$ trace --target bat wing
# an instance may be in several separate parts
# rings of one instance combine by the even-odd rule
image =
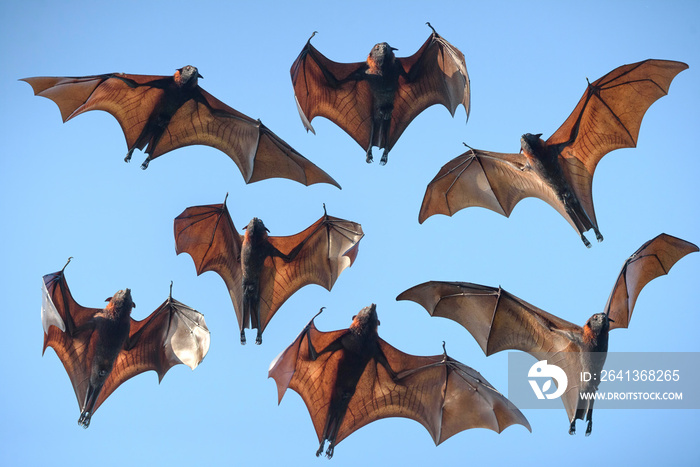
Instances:
[[[267,257],[260,285],[260,316],[262,324],[261,331],[265,328],[275,313],[289,297],[302,287],[309,284],[317,284],[330,291],[341,272],[353,264],[358,252],[360,241],[364,235],[360,224],[324,214],[318,221],[303,231],[293,236],[281,237],[267,237],[270,244],[287,255],[297,248],[298,253],[289,264],[279,257]]]
[[[53,100],[58,106],[64,122],[90,110],[102,110],[111,114],[121,126],[129,148],[135,147],[149,119],[165,96],[167,85],[173,81],[172,77],[165,76],[131,75],[120,73],[79,77],[37,77],[21,79],[31,85],[35,94]]]
[[[567,220],[571,221],[556,193],[530,166],[525,156],[517,154],[498,153],[471,149],[444,165],[427,187],[419,214],[419,223],[435,214],[444,214],[449,216],[466,207],[477,206],[486,208],[508,217],[517,203],[527,197],[536,197],[546,202],[557,210]]]
[[[79,404],[83,403],[87,391],[90,372],[89,363],[92,349],[90,344],[92,333],[95,327],[89,326],[93,316],[102,309],[81,307],[73,298],[65,278],[64,270],[43,276],[42,293],[42,307],[41,312],[44,335],[43,354],[48,346],[53,348],[61,361],[70,379]]]
[[[392,113],[392,122],[388,138],[387,147],[391,149],[412,120],[425,109],[435,104],[443,104],[454,117],[457,106],[463,104],[468,118],[470,110],[470,84],[464,54],[434,31],[420,49],[412,56],[398,59],[405,74],[401,75]]]
[[[316,115],[327,118],[339,126],[353,138],[363,148],[369,148],[372,122],[372,95],[368,82],[362,78],[367,67],[365,62],[349,63],[340,63],[329,60],[310,44],[310,38],[290,69],[298,111],[306,129],[316,133],[310,123]]]
[[[236,231],[225,203],[220,204],[189,207],[182,212],[174,221],[175,246],[177,254],[185,252],[192,257],[198,275],[206,271],[214,271],[223,279],[231,297],[239,324],[243,330],[242,275],[240,259],[242,240],[241,235]]]
[[[573,419],[578,402],[579,384],[580,376],[583,366],[579,357],[581,348],[575,337],[581,335],[583,328],[544,311],[514,296],[503,289],[462,282],[442,282],[432,281],[415,286],[398,295],[397,300],[411,300],[420,304],[433,316],[445,317],[456,321],[469,331],[487,356],[506,349],[522,350],[529,353],[539,360],[544,360],[561,368],[566,374],[569,383],[562,399],[569,418]]]
[[[175,149],[190,145],[207,145],[218,149],[227,154],[238,166],[246,183],[277,177],[291,179],[304,184],[327,183],[340,187],[332,178],[297,152],[261,123],[233,109],[197,86],[182,103],[173,93],[173,78],[164,76],[131,75],[115,73],[83,77],[40,77],[23,79],[32,86],[35,94],[52,99],[59,107],[64,121],[91,110],[105,110],[115,117],[123,130],[129,150],[136,148],[143,149],[149,143],[147,162]],[[162,134],[156,137],[148,132],[162,128]],[[153,122],[154,116],[165,121]]]
[[[130,335],[126,348],[120,352],[98,398],[94,410],[121,384],[127,380],[143,372],[150,370],[156,371],[160,382],[168,369],[177,364],[185,364],[194,370],[207,354],[210,343],[210,334],[202,314],[190,307],[170,297],[143,321],[131,320]]]
[[[545,143],[549,146],[557,146],[565,176],[570,183],[573,189],[593,223],[597,225],[592,200],[592,178],[597,164],[602,157],[609,152],[616,149],[636,146],[642,119],[648,108],[658,99],[667,94],[671,82],[677,74],[689,67],[685,63],[662,60],[647,60],[640,62],[621,66],[588,85],[586,91],[574,110],[564,123]]]
[[[657,277],[667,274],[674,264],[687,254],[699,251],[696,245],[678,238],[665,234],[661,234],[643,245],[626,260],[618,277],[605,307],[605,311],[611,319],[610,329],[619,328],[627,328],[638,296],[644,286]]]
[[[308,186],[317,183],[328,183],[340,188],[335,180],[295,150],[260,122],[239,112],[220,101],[199,87],[196,98],[187,101],[176,112],[152,155],[151,159],[170,151],[184,146],[202,144],[216,148],[227,154],[238,166],[246,183],[251,183],[270,178],[287,178]]]

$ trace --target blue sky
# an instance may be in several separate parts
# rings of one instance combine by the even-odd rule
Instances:
[[[377,303],[381,336],[400,350],[417,355],[439,355],[443,339],[450,355],[482,373],[497,389],[507,393],[507,352],[486,358],[466,330],[451,321],[432,318],[417,304],[394,301],[399,292],[426,280],[457,280],[499,286],[543,309],[579,324],[603,308],[623,261],[643,243],[662,232],[700,243],[697,133],[700,126],[700,6],[693,1],[553,2],[355,2],[349,10],[328,2],[226,2],[25,2],[0,4],[0,56],[5,71],[0,75],[4,150],[0,162],[0,204],[6,216],[1,233],[5,271],[2,283],[7,333],[0,343],[3,374],[0,386],[0,464],[9,465],[71,464],[97,459],[101,465],[148,464],[272,465],[328,462],[314,458],[317,439],[302,399],[290,390],[278,407],[274,381],[267,378],[268,365],[323,305],[327,308],[315,324],[325,331],[346,327],[360,307]],[[599,163],[592,190],[603,241],[587,250],[567,222],[545,203],[529,198],[516,207],[510,219],[480,208],[465,209],[451,218],[436,215],[420,226],[416,220],[426,185],[443,164],[464,151],[463,142],[487,151],[518,152],[521,133],[553,133],[574,108],[587,84],[618,66],[649,58],[680,60],[691,66],[673,81],[669,94],[652,105],[642,124],[637,148],[614,151]],[[202,87],[237,110],[258,119],[336,179],[344,189],[323,185],[308,187],[286,180],[268,180],[245,186],[235,164],[216,149],[199,146],[180,149],[153,161],[145,172],[138,168],[145,156],[136,151],[132,164],[122,162],[127,148],[117,122],[105,112],[90,112],[64,124],[54,103],[36,96],[20,78],[34,76],[78,76],[114,72],[168,75],[188,63],[199,67]],[[461,106],[453,119],[443,107],[431,107],[412,122],[393,149],[386,166],[364,163],[364,150],[331,121],[315,119],[316,136],[305,132],[294,104],[289,68],[313,30],[313,44],[330,59],[345,62],[362,61],[376,42],[387,41],[403,56],[412,55],[430,34],[426,21],[464,53],[472,84],[472,112],[467,125]],[[480,429],[464,431],[436,448],[422,425],[406,419],[383,420],[360,429],[336,447],[333,465],[389,462],[396,464],[560,463],[594,448],[603,462],[696,464],[700,458],[696,448],[697,410],[598,410],[591,437],[567,435],[568,421],[563,407],[557,410],[524,410],[534,432],[517,425],[500,434]],[[194,372],[181,365],[170,370],[159,386],[153,371],[124,383],[98,410],[88,431],[76,426],[79,411],[68,377],[52,349],[41,358],[40,285],[42,275],[59,270],[69,256],[75,257],[65,273],[75,298],[81,305],[97,307],[117,290],[130,287],[137,306],[133,318],[142,319],[165,299],[172,279],[174,297],[204,313],[212,335],[209,355]],[[240,229],[254,216],[262,218],[273,236],[299,232],[321,216],[324,202],[330,214],[362,223],[365,234],[355,265],[342,273],[332,292],[316,286],[304,287],[285,304],[266,329],[263,346],[239,345],[236,318],[222,280],[212,272],[197,277],[189,255],[175,255],[171,221],[189,205],[220,203],[227,192],[234,224]],[[610,351],[698,352],[700,255],[690,255],[641,293],[630,328],[611,333]]]

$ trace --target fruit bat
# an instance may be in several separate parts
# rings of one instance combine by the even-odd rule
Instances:
[[[627,328],[639,293],[649,281],[668,272],[677,261],[687,254],[698,251],[696,245],[663,233],[643,245],[625,261],[603,312],[595,314],[581,327],[539,309],[499,288],[461,282],[429,282],[418,285],[400,294],[396,300],[412,300],[423,306],[432,315],[451,319],[461,324],[471,333],[487,356],[505,349],[522,350],[561,368],[568,378],[568,386],[562,397],[570,422],[569,434],[575,434],[575,420],[587,418],[586,436],[592,431],[592,414],[594,399],[583,399],[578,396],[584,393],[593,394],[597,389],[598,381],[580,382],[582,371],[600,374],[607,354],[609,329]]]
[[[62,271],[43,276],[43,297],[41,315],[44,332],[43,354],[48,346],[53,348],[67,371],[77,398],[81,413],[77,424],[87,428],[95,411],[117,387],[127,380],[145,371],[153,370],[158,373],[159,382],[173,365],[184,363],[194,370],[208,352],[210,335],[202,314],[172,298],[172,282],[169,298],[144,320],[137,321],[130,317],[131,311],[135,306],[129,289],[120,290],[106,300],[109,304],[103,309],[83,307],[75,301],[68,287],[64,274],[67,262]]]
[[[472,149],[445,164],[427,187],[419,215],[419,223],[435,214],[452,215],[461,209],[472,206],[485,207],[508,217],[517,203],[527,197],[536,197],[550,204],[578,231],[585,246],[591,247],[583,233],[592,228],[599,242],[604,239],[599,231],[592,200],[592,179],[597,163],[607,153],[618,148],[635,147],[642,119],[651,104],[667,93],[671,82],[676,75],[689,67],[685,63],[661,60],[646,60],[641,62],[621,66],[588,85],[584,95],[563,125],[546,142],[540,138],[541,134],[524,134],[521,138],[521,154],[508,154]]]
[[[366,162],[372,162],[372,145],[384,149],[380,164],[387,163],[389,152],[410,122],[425,109],[435,104],[443,104],[453,116],[458,105],[464,105],[468,118],[470,107],[470,94],[469,81],[464,56],[460,51],[444,39],[427,23],[433,31],[429,38],[415,54],[409,57],[399,58],[394,55],[395,48],[384,42],[374,45],[365,62],[353,63],[339,63],[329,60],[309,43],[315,31],[291,67],[291,75],[298,110],[305,128],[316,134],[310,122],[316,115],[326,117],[347,132],[366,152]]]
[[[116,118],[125,134],[128,150],[125,161],[130,161],[134,149],[145,149],[147,157],[141,167],[146,169],[150,161],[172,150],[191,145],[207,145],[223,151],[237,164],[247,184],[269,178],[287,178],[304,184],[327,183],[340,187],[331,177],[297,152],[260,122],[237,111],[212,96],[198,85],[198,79],[202,78],[196,67],[188,65],[176,71],[173,76],[155,76],[115,73],[82,77],[38,77],[22,79],[32,86],[35,94],[51,99],[58,105],[64,122],[82,113],[92,110],[104,110]]]
[[[497,391],[475,370],[447,356],[443,342],[443,354],[429,357],[415,356],[403,353],[388,344],[377,335],[378,321],[375,304],[364,308],[354,317],[350,328],[329,332],[318,331],[312,319],[295,341],[272,362],[268,373],[277,383],[279,403],[288,387],[300,394],[308,409],[320,443],[316,456],[323,454],[325,440],[330,441],[325,455],[331,459],[336,445],[353,432],[371,422],[388,417],[404,417],[418,421],[428,430],[437,445],[459,432],[471,428],[487,428],[499,433],[510,425],[520,424],[531,430],[528,421],[512,403]]]
[[[229,214],[225,199],[223,204],[188,207],[173,221],[177,254],[186,252],[193,258],[198,275],[210,270],[219,274],[226,284],[237,316],[240,330],[241,343],[246,344],[244,328],[257,328],[256,344],[261,344],[263,332],[275,313],[290,296],[306,284],[318,284],[330,290],[342,271],[353,264],[363,233],[360,224],[327,215],[324,204],[324,214],[317,222],[298,234],[284,237],[272,237],[267,235],[268,230],[260,219],[254,217],[245,228],[245,235],[238,234]]]

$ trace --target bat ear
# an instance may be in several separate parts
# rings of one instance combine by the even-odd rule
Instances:
[[[107,297],[109,298],[105,299],[105,302],[110,302],[112,299],[112,297]]]
[[[266,226],[265,229],[268,233],[270,232],[268,228]]]
[[[357,315],[353,315],[352,317],[352,321],[354,321]]]

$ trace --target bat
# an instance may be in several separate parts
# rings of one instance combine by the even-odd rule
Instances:
[[[22,79],[32,86],[35,94],[51,99],[58,105],[64,122],[89,110],[103,110],[115,117],[123,130],[129,150],[124,161],[129,162],[135,149],[145,150],[147,157],[140,168],[147,168],[150,161],[172,150],[191,145],[206,145],[221,150],[236,163],[246,183],[277,177],[290,179],[308,186],[317,183],[328,183],[341,188],[331,177],[296,151],[260,122],[237,111],[215,98],[198,85],[198,79],[202,78],[196,67],[188,65],[176,71],[173,76],[156,76],[115,73],[82,77],[35,77]]]
[[[300,394],[309,411],[320,445],[316,455],[323,454],[325,440],[330,441],[325,455],[331,459],[336,445],[356,430],[371,422],[388,417],[405,417],[421,423],[428,431],[437,445],[459,432],[471,428],[487,428],[499,433],[510,425],[521,424],[531,431],[529,423],[522,413],[507,399],[490,385],[477,371],[449,357],[444,349],[442,355],[425,357],[406,354],[388,344],[378,336],[377,329],[379,322],[376,311],[376,304],[364,308],[354,317],[350,328],[329,332],[317,331],[313,318],[295,341],[272,362],[268,374],[276,381],[279,403],[288,387]]]
[[[245,235],[238,234],[229,214],[225,199],[223,204],[188,207],[173,221],[177,255],[186,251],[192,258],[198,275],[206,271],[214,271],[222,277],[228,289],[237,316],[242,344],[246,343],[244,328],[257,328],[256,344],[262,344],[262,333],[275,313],[291,295],[307,284],[318,284],[330,291],[341,272],[354,263],[359,246],[359,242],[364,235],[360,224],[327,215],[324,204],[324,214],[317,222],[298,234],[284,237],[273,237],[266,235],[269,231],[260,219],[254,217],[245,228]]]
[[[315,31],[291,67],[291,76],[300,117],[307,131],[315,132],[310,122],[316,116],[326,117],[344,130],[366,151],[366,162],[372,162],[372,147],[385,148],[380,163],[385,165],[390,151],[410,122],[425,109],[435,104],[443,104],[453,116],[458,105],[462,104],[469,116],[470,104],[470,87],[464,56],[460,51],[444,39],[427,23],[433,32],[420,49],[413,56],[402,58],[395,57],[394,48],[385,42],[376,44],[370,52],[365,62],[353,63],[337,63],[324,56],[309,43]]]
[[[654,278],[667,274],[673,265],[684,256],[699,250],[696,245],[666,234],[661,234],[643,245],[625,261],[603,312],[595,314],[581,327],[535,307],[502,289],[464,282],[427,282],[408,289],[398,296],[396,300],[412,300],[423,306],[431,315],[452,319],[467,328],[487,356],[506,349],[521,350],[561,368],[565,373],[569,383],[562,397],[570,422],[569,434],[574,434],[576,420],[587,418],[586,436],[591,434],[594,397],[584,399],[580,394],[594,394],[600,381],[580,382],[582,371],[600,374],[607,354],[609,329],[627,328],[638,296],[644,286]]]
[[[527,197],[536,197],[551,205],[578,231],[584,244],[591,247],[583,233],[592,228],[599,242],[604,239],[599,230],[592,201],[592,178],[597,164],[604,155],[616,149],[636,146],[642,118],[651,104],[666,94],[674,77],[689,66],[684,63],[662,60],[647,60],[621,66],[588,85],[586,91],[574,110],[561,127],[545,142],[540,135],[524,134],[521,138],[521,153],[509,154],[471,149],[444,165],[427,187],[419,215],[419,224],[434,214],[452,215],[461,209],[472,206],[484,207],[508,217],[517,203]]]
[[[172,282],[168,299],[144,320],[138,322],[131,317],[131,311],[135,306],[129,289],[120,290],[106,300],[108,304],[104,309],[83,307],[74,300],[65,278],[64,271],[71,258],[62,270],[43,277],[43,296],[41,314],[44,336],[43,354],[49,346],[53,348],[66,369],[76,395],[81,413],[77,424],[87,429],[94,413],[119,385],[138,374],[150,370],[156,371],[160,382],[168,370],[174,365],[184,363],[194,370],[209,351],[210,335],[202,314],[172,298]]]

